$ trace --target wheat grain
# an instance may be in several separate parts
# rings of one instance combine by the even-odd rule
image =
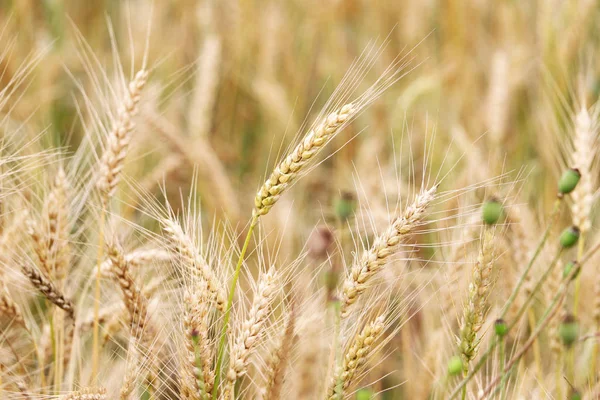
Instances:
[[[103,400],[107,399],[106,393],[106,389],[102,388],[83,388],[82,390],[67,394],[60,399],[67,400]]]

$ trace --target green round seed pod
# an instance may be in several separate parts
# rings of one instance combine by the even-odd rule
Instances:
[[[570,248],[574,246],[577,242],[579,238],[580,234],[580,230],[577,226],[573,226],[566,229],[561,233],[560,238],[560,243],[562,247],[566,248]]]
[[[570,393],[569,396],[569,400],[581,400],[582,398],[582,397],[581,393],[577,390],[572,388]]]
[[[354,215],[356,207],[356,203],[354,195],[350,192],[343,192],[340,197],[336,200],[335,205],[335,212],[336,216],[339,220],[344,221],[348,219]]]
[[[485,224],[490,225],[496,224],[502,215],[503,209],[502,205],[498,200],[493,199],[487,201],[483,204],[482,211],[482,218]]]
[[[559,329],[559,335],[563,344],[567,347],[571,346],[577,341],[579,334],[579,327],[577,322],[572,315],[567,315],[560,324]]]
[[[568,263],[564,266],[563,273],[563,279],[565,279],[570,275],[574,268],[578,265],[577,261],[572,261]],[[579,274],[581,270],[579,269],[571,279],[575,279]]]
[[[453,356],[450,360],[448,364],[448,375],[453,376],[457,375],[462,372],[463,368],[463,366],[462,359],[458,356]]]
[[[356,392],[356,400],[369,400],[373,397],[373,393],[370,389],[364,388],[362,388]]]
[[[578,169],[572,168],[565,171],[561,177],[558,184],[559,193],[563,194],[567,194],[573,191],[576,187],[581,177],[581,174]]]
[[[508,326],[504,320],[502,319],[497,319],[494,324],[494,328],[496,335],[500,337],[504,337],[508,332]]]

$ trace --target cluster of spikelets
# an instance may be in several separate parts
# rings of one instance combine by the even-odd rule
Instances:
[[[597,339],[600,326],[600,281],[594,286],[594,304],[582,305],[581,280],[600,246],[595,240],[592,219],[597,187],[598,110],[583,106],[574,116],[572,147],[558,187],[555,206],[540,230],[519,213],[515,184],[504,176],[441,190],[449,181],[408,178],[409,195],[398,195],[398,206],[380,221],[369,206],[356,207],[351,196],[343,196],[335,211],[336,229],[326,226],[315,229],[304,253],[291,262],[270,254],[265,220],[298,181],[328,155],[327,145],[403,74],[404,61],[398,59],[374,85],[354,98],[352,92],[374,63],[369,57],[359,61],[315,121],[274,167],[249,204],[247,225],[233,229],[214,223],[207,238],[192,195],[188,209],[175,211],[173,205],[141,191],[138,213],[123,213],[119,187],[138,188],[122,175],[134,140],[145,87],[153,79],[145,64],[121,87],[115,88],[112,108],[89,124],[89,141],[72,155],[58,149],[15,152],[12,144],[2,148],[2,231],[0,235],[0,313],[4,324],[0,365],[0,395],[7,398],[119,399],[232,399],[237,398],[370,399],[394,385],[383,382],[390,371],[399,368],[408,386],[424,385],[430,398],[509,396],[525,378],[518,372],[530,364],[540,384],[560,397],[580,395],[576,388],[588,388],[590,396],[600,395],[597,372],[600,361]],[[559,234],[560,214],[568,207],[573,221]],[[411,372],[418,359],[425,367],[427,379]],[[402,348],[402,360],[385,369],[397,348]],[[376,187],[368,190],[373,201],[388,194]],[[553,343],[551,355],[541,351],[545,343]]]

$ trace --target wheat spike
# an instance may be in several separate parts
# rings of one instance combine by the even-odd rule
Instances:
[[[282,194],[294,181],[302,170],[324,146],[334,136],[350,121],[357,111],[353,104],[346,104],[337,111],[332,112],[321,122],[305,136],[303,140],[296,146],[274,170],[266,181],[258,191],[255,197],[255,207],[253,211],[253,216],[256,217],[267,214]]]
[[[81,390],[68,394],[60,398],[63,400],[103,400],[107,399],[106,393],[106,389],[102,388],[85,388]]]
[[[218,310],[225,312],[226,298],[225,290],[218,281],[212,269],[200,255],[192,240],[182,229],[178,223],[170,219],[162,219],[163,229],[166,233],[172,247],[177,253],[181,255],[185,262],[191,265],[194,269],[204,281],[206,283],[207,289]]]
[[[262,399],[268,400],[276,400],[280,398],[288,362],[292,349],[296,340],[295,331],[295,309],[293,308],[289,315],[282,335],[275,347],[268,366],[266,383],[261,392]]]
[[[136,113],[142,90],[146,84],[148,75],[146,70],[142,69],[136,74],[134,78],[129,84],[112,130],[108,136],[107,143],[107,147],[100,161],[99,170],[99,175],[96,186],[101,193],[103,202],[106,203],[113,195],[120,178],[121,173],[131,139],[131,135],[135,127],[133,119]]]
[[[476,355],[480,339],[478,335],[484,321],[487,310],[487,300],[492,282],[492,276],[494,261],[494,245],[493,241],[494,237],[493,229],[486,228],[483,233],[482,243],[480,249],[477,261],[473,268],[471,282],[469,286],[468,300],[464,312],[461,328],[460,348],[464,363],[465,370],[468,370],[468,364]]]
[[[25,275],[30,281],[49,301],[65,311],[70,318],[74,320],[74,307],[72,302],[68,299],[57,289],[56,285],[46,277],[41,274],[35,269],[25,265],[23,265],[22,270]]]
[[[578,169],[581,174],[581,179],[575,190],[570,194],[573,200],[572,207],[573,221],[575,225],[579,227],[582,233],[587,232],[591,226],[590,216],[594,197],[594,189],[593,184],[595,177],[592,168],[597,147],[594,121],[584,106],[575,118],[575,126],[574,151],[572,159],[572,167]]]
[[[24,318],[18,305],[14,302],[9,293],[4,283],[1,287],[0,296],[0,309],[1,315],[5,316],[12,319],[17,323],[23,326],[25,326]]]
[[[336,373],[328,393],[328,400],[335,400],[342,397],[344,391],[350,387],[356,374],[359,369],[368,359],[374,343],[378,339],[384,328],[385,317],[381,315],[374,321],[365,326],[361,332],[355,337],[352,343],[345,353],[343,363],[341,370]]]
[[[230,387],[233,387],[235,381],[246,373],[249,358],[258,343],[264,332],[264,327],[269,317],[272,304],[275,298],[277,282],[274,273],[270,271],[264,274],[261,279],[247,320],[244,322],[241,334],[235,342],[232,348],[227,376]]]
[[[211,369],[212,353],[209,340],[208,323],[208,309],[205,296],[206,294],[205,285],[198,285],[199,287],[188,291],[185,297],[185,310],[183,320],[185,338],[186,356],[182,363],[182,380],[181,389],[183,397],[192,400],[200,400],[207,399],[210,395],[214,381],[214,373]]]
[[[427,208],[434,199],[437,189],[437,185],[428,190],[421,192],[414,201],[403,213],[399,218],[395,219],[385,232],[376,238],[371,248],[365,251],[360,259],[352,268],[350,273],[345,280],[342,292],[342,317],[348,316],[348,309],[367,288],[373,276],[381,270],[389,258],[394,252],[397,246],[409,237],[419,225],[424,215]]]

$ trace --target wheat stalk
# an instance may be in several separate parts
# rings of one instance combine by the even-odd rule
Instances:
[[[387,230],[376,238],[371,248],[365,251],[359,261],[354,264],[344,283],[342,293],[342,309],[341,313],[342,317],[346,317],[349,313],[348,308],[357,301],[358,297],[367,289],[372,279],[383,267],[400,243],[407,239],[415,230],[419,225],[424,215],[427,208],[435,198],[437,186],[435,186],[430,189],[419,194],[411,205],[406,208],[402,215],[394,220]]]
[[[308,132],[301,142],[291,151],[279,165],[277,165],[269,177],[258,191],[255,197],[255,207],[253,211],[253,216],[255,217],[267,214],[283,193],[294,181],[309,162],[313,160],[316,154],[355,116],[357,109],[353,104],[346,104],[338,110],[331,113],[322,120],[315,128]]]

